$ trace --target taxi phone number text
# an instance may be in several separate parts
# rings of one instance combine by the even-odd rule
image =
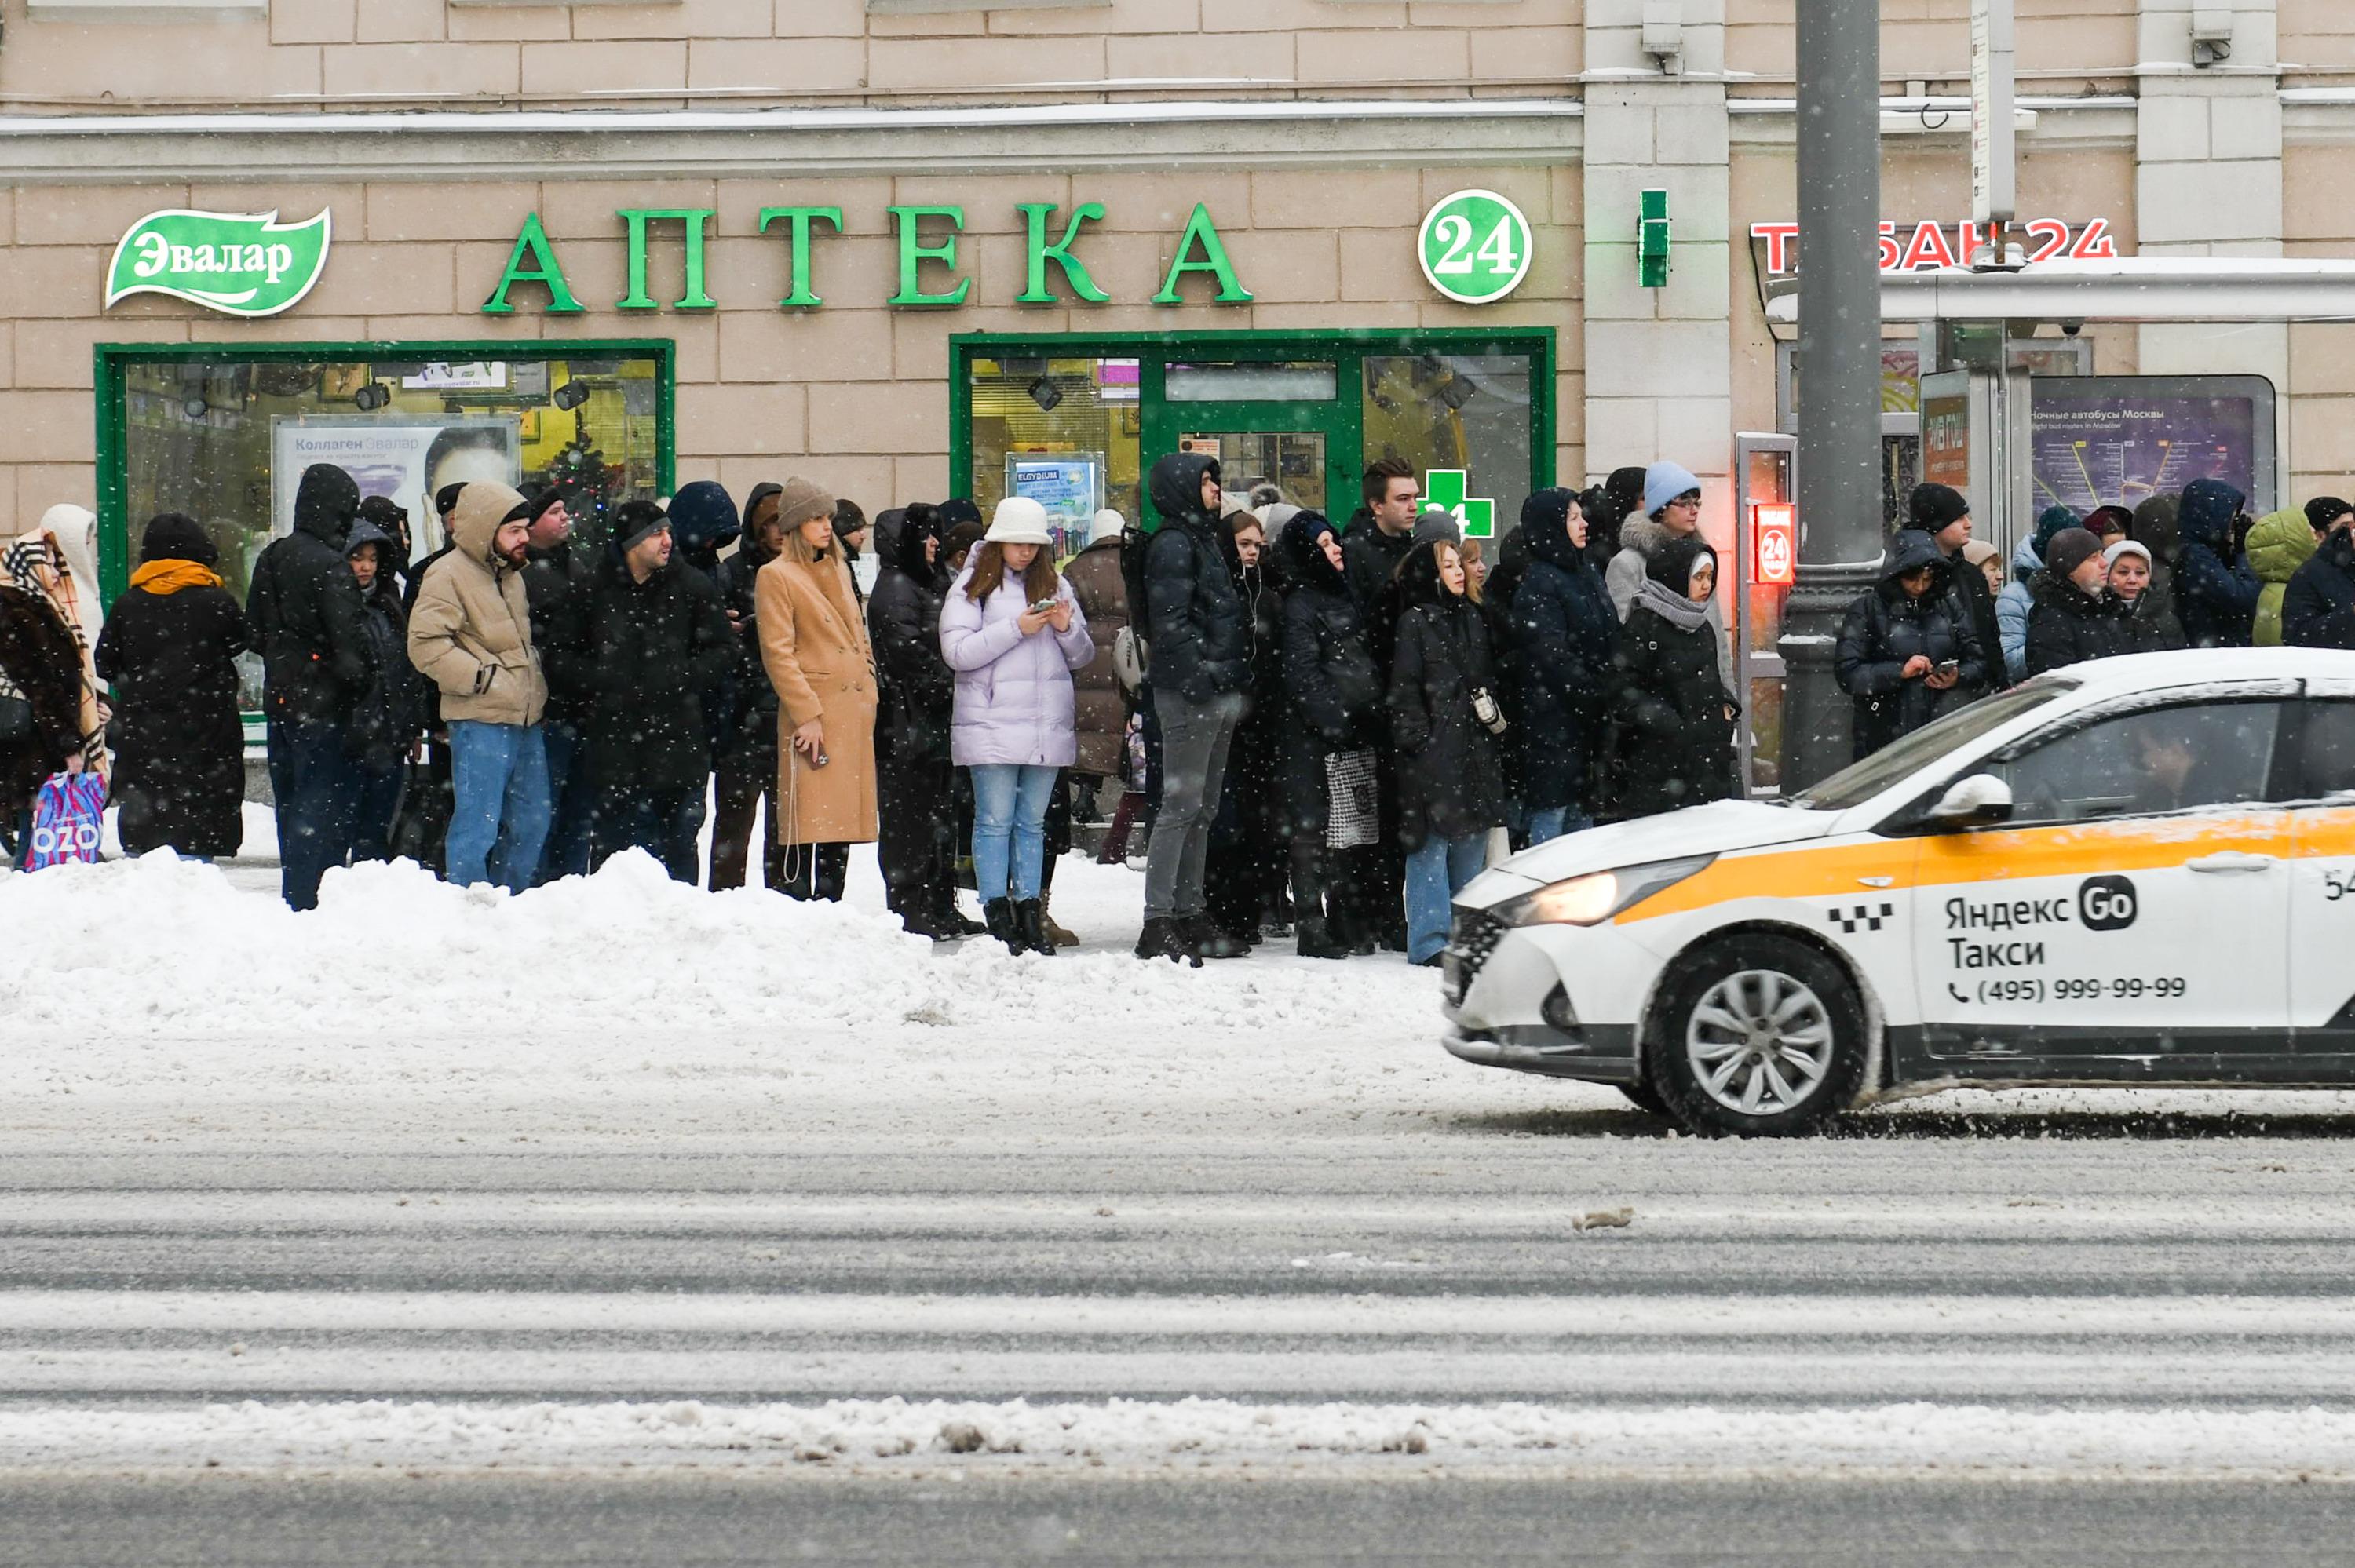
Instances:
[[[2188,980],[2174,977],[2149,979],[2129,977],[2111,979],[2065,979],[2049,982],[2033,979],[1984,980],[1977,985],[1978,1000],[1983,1002],[2009,1002],[2111,999],[2121,1000],[2183,998],[2188,992]]]

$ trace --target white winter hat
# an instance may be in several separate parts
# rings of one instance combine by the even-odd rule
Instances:
[[[1031,498],[1017,495],[1004,498],[997,504],[984,539],[986,544],[1048,546],[1053,543],[1048,514],[1042,504]]]
[[[1092,546],[1108,539],[1118,539],[1125,533],[1127,525],[1124,514],[1115,509],[1106,508],[1096,513],[1091,521],[1087,535],[1087,544]]]
[[[2114,567],[2119,558],[2126,554],[2139,556],[2147,568],[2153,566],[2153,556],[2151,551],[2141,543],[2129,539],[2123,539],[2112,545],[2104,552],[2105,565]]]

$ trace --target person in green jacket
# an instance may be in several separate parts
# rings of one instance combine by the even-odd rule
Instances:
[[[2286,508],[2267,514],[2252,526],[2246,543],[2247,558],[2262,585],[2253,629],[2252,646],[2275,647],[2283,644],[2282,606],[2289,577],[2318,548],[2318,537],[2303,509]]]

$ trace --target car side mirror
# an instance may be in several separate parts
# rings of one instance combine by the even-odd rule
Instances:
[[[1955,828],[1999,822],[2010,819],[2014,809],[2013,796],[2008,782],[1992,774],[1976,773],[1952,784],[1927,813],[1928,821],[1942,826]]]

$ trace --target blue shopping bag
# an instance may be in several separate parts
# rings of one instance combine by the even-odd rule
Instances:
[[[30,837],[21,862],[22,870],[36,871],[61,863],[98,862],[102,829],[102,816],[108,791],[105,778],[93,772],[52,775],[38,792]]]

